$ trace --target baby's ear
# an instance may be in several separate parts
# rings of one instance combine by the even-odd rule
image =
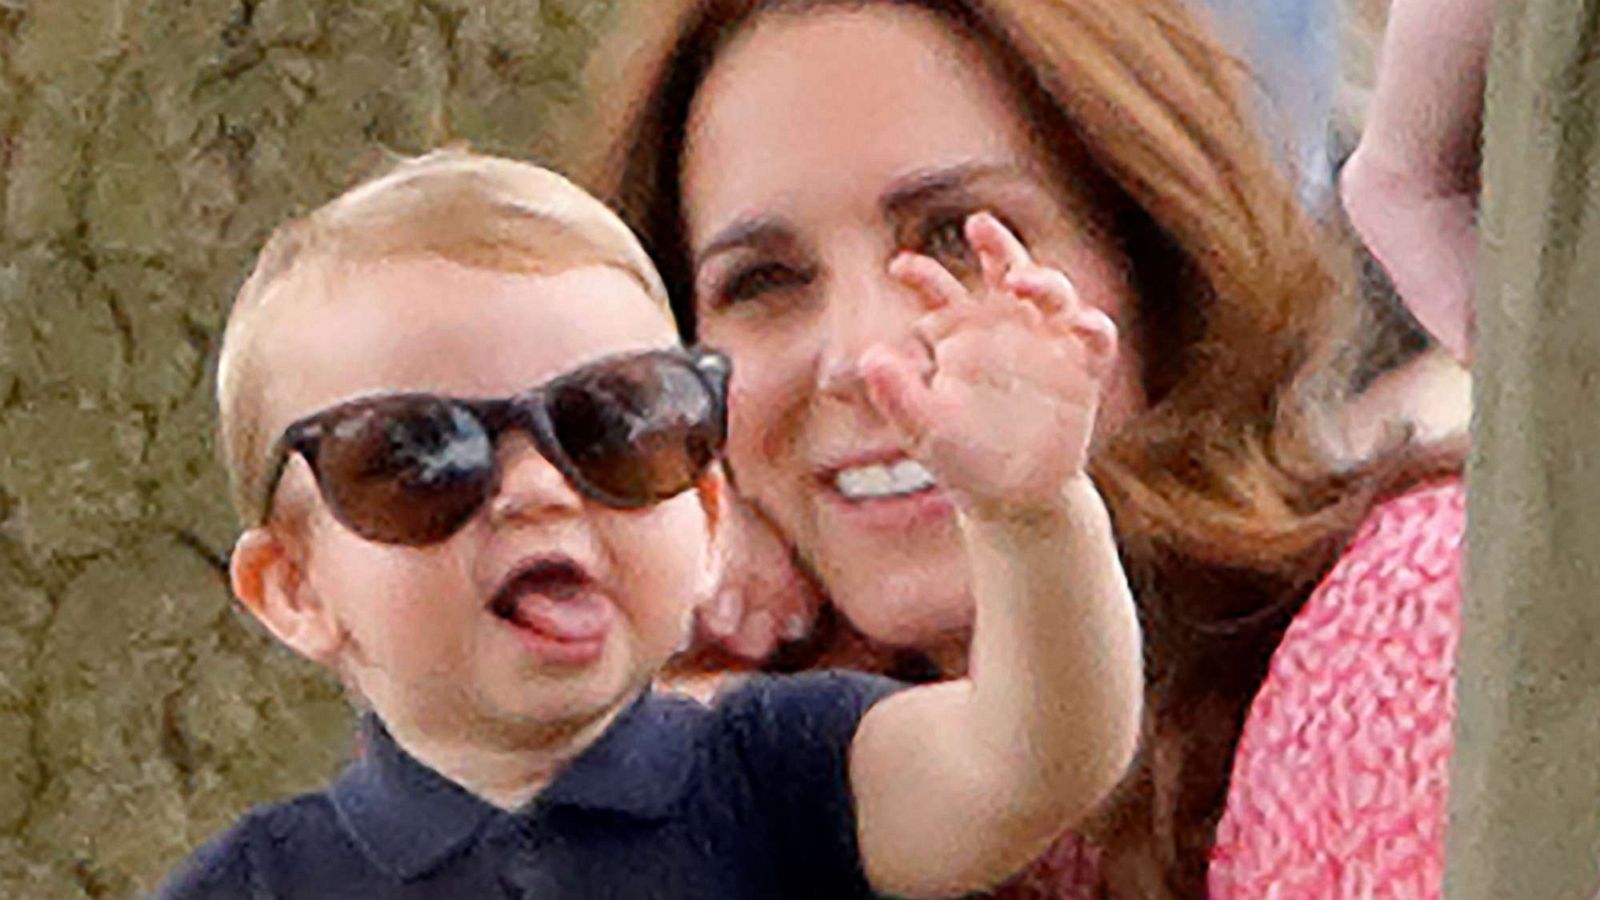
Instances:
[[[706,563],[708,583],[705,593],[708,599],[710,594],[721,581],[729,540],[732,494],[723,465],[719,462],[707,468],[696,487],[706,519],[708,532]]]
[[[247,530],[237,541],[230,562],[230,577],[235,596],[278,640],[312,661],[328,666],[334,665],[341,640],[341,632],[334,612],[316,596],[305,576],[301,546],[282,526],[266,525]]]
[[[730,490],[723,465],[720,461],[708,467],[705,473],[696,485],[707,520],[708,526],[714,539],[728,519]]]

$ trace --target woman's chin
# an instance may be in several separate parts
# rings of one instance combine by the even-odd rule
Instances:
[[[856,585],[843,584],[831,590],[833,604],[859,633],[878,644],[947,656],[953,644],[963,649],[973,621],[974,608],[970,596],[963,590],[952,593],[949,579],[896,579],[892,577],[866,580]]]
[[[953,519],[943,518],[929,526],[892,535],[863,533],[852,529],[821,527],[811,533],[814,539],[802,542],[802,555],[813,562],[814,570],[832,603],[859,633],[876,643],[897,648],[946,652],[959,636],[969,635],[974,616],[965,549]]]

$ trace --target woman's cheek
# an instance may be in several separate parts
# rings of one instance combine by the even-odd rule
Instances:
[[[783,424],[789,417],[784,411],[793,404],[784,402],[784,395],[793,393],[782,389],[782,383],[774,380],[765,366],[747,366],[741,371],[736,361],[730,393],[730,440],[729,452],[736,469],[753,473],[769,471],[779,460],[792,453],[793,439]],[[741,483],[741,488],[747,491],[754,489],[756,485]]]
[[[733,374],[730,390],[730,417],[729,456],[740,491],[768,506],[781,505],[780,496],[792,493],[797,485],[789,483],[802,476],[803,429],[813,381],[792,348],[769,342],[723,348],[733,359]]]

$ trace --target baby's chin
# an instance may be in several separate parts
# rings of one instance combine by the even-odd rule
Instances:
[[[510,693],[500,690],[484,693],[482,712],[507,733],[521,733],[528,737],[539,737],[553,730],[559,732],[582,728],[619,708],[648,687],[649,680],[626,675],[583,683],[551,681],[542,683],[538,680],[522,685],[519,690]]]

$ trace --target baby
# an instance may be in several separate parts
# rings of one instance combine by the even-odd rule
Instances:
[[[328,789],[253,811],[194,855],[162,888],[162,898],[802,897],[943,896],[991,887],[1022,866],[1112,790],[1134,751],[1142,691],[1138,626],[1104,506],[1083,470],[1100,384],[1116,345],[1109,321],[1078,304],[1062,274],[1040,268],[992,217],[976,216],[967,229],[984,271],[963,283],[923,256],[896,261],[928,310],[904,346],[875,348],[862,363],[874,402],[959,505],[979,603],[973,671],[966,680],[918,688],[847,672],[753,679],[707,705],[650,689],[657,672],[686,641],[693,612],[713,588],[726,488],[717,461],[725,437],[729,368],[716,352],[679,348],[661,281],[635,237],[610,211],[565,180],[534,166],[454,150],[407,161],[275,233],[233,306],[218,380],[223,446],[244,531],[231,558],[234,593],[279,641],[337,675],[363,709],[363,753]]]

